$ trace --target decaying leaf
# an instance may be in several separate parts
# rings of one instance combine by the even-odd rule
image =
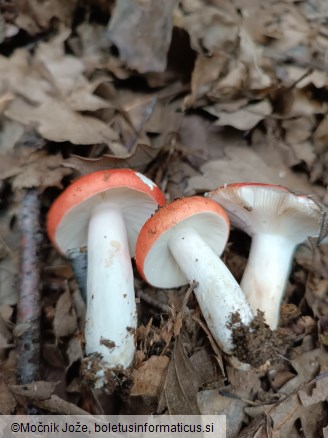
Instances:
[[[98,144],[105,143],[118,155],[125,153],[125,149],[117,141],[117,134],[107,125],[98,119],[80,114],[71,109],[65,102],[54,99],[49,99],[38,107],[34,107],[22,101],[15,100],[5,112],[6,116],[28,126],[35,126],[40,135],[49,140],[59,142],[69,141],[74,144]]]
[[[244,410],[250,415],[253,416],[263,413],[270,415],[273,421],[273,437],[291,436],[296,420],[300,420],[302,428],[306,436],[315,436],[323,422],[324,414],[324,407],[323,403],[310,398],[306,398],[306,395],[302,392],[305,402],[304,406],[301,402],[299,390],[303,391],[302,387],[312,379],[318,372],[320,365],[320,361],[326,361],[319,349],[302,353],[301,355],[292,361],[293,368],[298,372],[297,376],[289,381],[281,388],[281,392],[290,395],[285,396],[277,403],[272,406],[249,407]],[[319,390],[317,394],[319,395],[321,391]]]
[[[77,321],[76,316],[72,307],[72,302],[70,292],[69,290],[66,290],[60,297],[57,302],[53,324],[56,337],[68,336],[72,334],[76,331],[77,327]]]
[[[131,389],[131,396],[141,396],[149,398],[153,398],[158,396],[164,382],[166,372],[170,361],[167,356],[151,356],[147,361],[143,362],[139,368],[133,371],[133,385]]]
[[[158,411],[162,411],[166,408],[171,415],[199,415],[199,409],[197,405],[197,393],[200,382],[196,371],[191,364],[184,350],[183,344],[179,336],[175,342],[174,352],[166,375],[163,389],[159,403]]]
[[[9,389],[14,396],[21,396],[30,398],[33,400],[45,400],[51,397],[54,392],[58,382],[37,381],[35,382],[23,385],[9,385]]]
[[[141,144],[137,144],[131,152],[119,157],[112,155],[104,155],[100,158],[87,158],[79,156],[73,156],[63,161],[63,166],[74,169],[82,175],[98,170],[104,170],[110,168],[132,168],[141,172],[145,170],[146,166],[153,161],[161,150],[148,145]]]
[[[201,167],[202,175],[193,177],[189,179],[188,186],[186,190],[186,194],[190,194],[197,192],[212,190],[221,185],[234,182],[248,181],[277,184],[286,186],[290,188],[295,188],[306,193],[310,193],[312,189],[311,185],[290,171],[286,166],[282,164],[274,168],[265,163],[258,155],[248,148],[236,147],[230,147],[225,149],[226,156],[225,159],[209,161]]]
[[[206,415],[227,415],[227,437],[230,438],[236,437],[242,426],[243,421],[247,420],[243,409],[247,406],[247,403],[237,398],[230,398],[221,395],[218,390],[206,390],[198,392],[197,401],[201,414]]]
[[[28,149],[26,149],[25,153],[8,155],[7,157],[3,157],[3,160],[1,164],[1,178],[5,179],[9,178],[13,178],[13,187],[17,189],[37,187],[41,190],[53,186],[62,187],[61,182],[63,177],[70,174],[71,170],[62,166],[63,162],[62,154],[50,155],[44,150],[28,153]]]
[[[218,117],[218,119],[215,123],[215,125],[222,126],[232,126],[238,129],[243,130],[249,130],[251,129],[267,116],[272,113],[272,109],[271,105],[269,101],[264,99],[258,103],[254,104],[250,104],[246,106],[241,108],[235,112],[227,112],[223,110],[220,110],[220,104],[209,107],[206,107],[206,109],[209,113]]]
[[[30,33],[35,34],[48,28],[52,19],[56,18],[65,25],[70,25],[73,19],[73,13],[77,3],[77,0],[73,0],[69,2],[62,0],[46,0],[40,3],[38,0],[17,0],[17,8],[19,13],[16,22],[17,26],[25,30]]]
[[[0,411],[2,415],[10,415],[15,412],[16,405],[16,401],[8,388],[8,384],[15,384],[16,376],[11,372],[16,366],[16,355],[13,349],[8,355],[7,359],[2,359],[1,362],[0,390]]]
[[[118,47],[121,59],[131,68],[135,69],[141,73],[150,72],[161,72],[165,70],[166,64],[166,57],[171,39],[173,23],[172,12],[175,0],[170,0],[160,3],[155,0],[142,1],[136,2],[132,0],[122,0],[117,3],[110,21],[108,29],[108,38]]]

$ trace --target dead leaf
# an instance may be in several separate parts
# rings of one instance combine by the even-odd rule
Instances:
[[[17,122],[9,119],[4,116],[1,121],[0,142],[0,155],[2,155],[13,150],[14,146],[24,133],[24,126]]]
[[[62,399],[53,393],[58,383],[42,381],[37,381],[29,384],[21,385],[8,385],[8,388],[15,398],[20,397],[26,398],[28,401],[33,402],[34,405],[46,410],[57,414],[70,415],[88,415],[88,413],[74,404],[66,401]]]
[[[21,153],[10,154],[3,158],[0,168],[1,168],[1,178],[5,179],[9,178],[13,178],[12,186],[17,189],[37,187],[43,190],[48,187],[56,186],[60,188],[62,187],[61,182],[64,176],[68,175],[71,173],[70,169],[63,167],[63,159],[60,153],[55,155],[50,155],[44,150],[33,152],[34,153],[29,152],[29,148],[25,148],[25,153],[20,149]]]
[[[9,103],[10,102],[13,100],[14,96],[12,93],[8,92],[7,92],[0,96],[0,114],[2,114]]]
[[[185,193],[190,194],[203,191],[212,190],[221,185],[236,182],[240,182],[244,181],[276,184],[285,186],[309,193],[313,192],[313,187],[308,183],[289,170],[286,166],[282,164],[276,167],[271,167],[262,160],[258,155],[248,148],[236,147],[231,146],[225,149],[226,157],[225,159],[209,161],[201,167],[202,175],[190,178]]]
[[[168,369],[159,403],[158,411],[162,412],[166,406],[170,415],[199,415],[199,409],[196,401],[199,384],[199,379],[196,371],[191,364],[185,352],[180,336],[175,340],[174,352]]]
[[[0,383],[0,407],[1,415],[9,415],[13,414],[16,404],[15,398],[14,398],[8,389],[6,384],[1,378]]]
[[[198,377],[201,385],[207,385],[211,383],[216,382],[219,380],[218,370],[213,359],[210,355],[205,348],[204,348],[197,351],[190,357],[190,361],[195,370],[197,370]]]
[[[0,56],[0,83],[3,90],[13,93],[16,96],[21,96],[25,98],[30,102],[35,104],[44,102],[53,92],[53,85],[40,75],[39,71],[36,71],[32,62],[30,53],[25,49],[17,49],[12,55],[11,57]]]
[[[167,356],[151,356],[148,360],[142,363],[137,369],[133,370],[132,377],[133,375],[133,385],[130,392],[132,396],[141,396],[153,398],[158,396],[160,391],[162,388],[167,370],[170,361]]]
[[[54,321],[53,320],[54,331],[57,338],[70,335],[76,331],[77,327],[77,321],[76,316],[72,308],[72,303],[70,291],[67,289],[59,298],[56,307]]]
[[[0,262],[0,305],[15,305],[17,302],[18,293],[17,295],[17,283],[18,279],[16,270],[17,266],[15,266],[17,261],[11,257],[5,259]]]
[[[0,357],[2,361],[6,356],[8,347],[9,347],[12,342],[12,333],[10,329],[9,328],[9,321],[4,318],[3,318],[2,314],[4,314],[6,310],[11,310],[11,315],[13,310],[10,306],[6,305],[8,306],[0,306]]]
[[[298,390],[305,384],[316,376],[319,370],[320,365],[320,361],[326,361],[326,354],[322,357],[323,352],[318,349],[301,353],[301,349],[298,347],[299,356],[291,361],[292,367],[299,373],[295,377],[287,382],[281,389],[281,394],[289,394],[289,396],[284,396],[280,402],[273,406],[249,407],[244,410],[251,416],[255,416],[261,413],[266,413],[271,416],[274,424],[273,429],[273,437],[279,437],[290,436],[293,427],[296,420],[300,419],[305,436],[316,436],[317,433],[324,416],[324,406],[321,402],[304,406],[300,401],[298,394]]]
[[[71,25],[73,18],[73,14],[78,0],[75,0],[68,2],[64,0],[46,0],[41,2],[37,0],[18,0],[17,3],[18,16],[16,19],[17,26],[25,30],[29,33],[34,34],[44,31],[50,26],[50,22],[53,18],[57,18],[62,23],[66,25]]]
[[[122,155],[127,151],[117,142],[118,138],[117,134],[108,126],[100,120],[93,117],[82,115],[72,110],[65,102],[54,99],[49,99],[38,107],[34,107],[24,102],[16,99],[5,112],[6,116],[28,126],[35,125],[38,133],[48,140],[59,142],[69,141],[74,144],[99,144],[103,143],[107,144],[116,155]]]
[[[149,145],[141,144],[137,144],[131,152],[119,157],[112,155],[104,155],[100,158],[87,158],[74,155],[63,161],[63,165],[66,167],[75,169],[79,174],[83,175],[98,170],[103,170],[111,168],[131,168],[142,172],[156,157],[160,153],[160,148],[155,148]]]
[[[237,437],[243,423],[247,419],[243,409],[247,406],[246,402],[236,398],[223,397],[218,390],[206,390],[204,391],[200,391],[197,396],[197,400],[200,411],[202,415],[226,415],[227,425],[227,438],[232,438]]]
[[[20,396],[29,398],[32,400],[45,400],[51,397],[54,392],[58,382],[35,381],[27,384],[21,385],[9,385],[8,387],[11,393],[15,396]]]
[[[243,131],[252,129],[262,120],[267,116],[272,113],[272,107],[270,103],[266,98],[258,103],[246,105],[235,112],[227,112],[223,110],[220,110],[220,104],[204,108],[211,114],[219,118],[215,123],[215,125],[220,126],[231,126]]]
[[[175,9],[175,25],[183,28],[189,33],[191,40],[191,45],[198,53],[212,56],[216,53],[221,52],[224,58],[231,50],[235,49],[238,42],[238,36],[240,19],[232,3],[226,2],[218,2],[215,6],[206,5],[199,3],[192,8],[188,5],[182,3],[183,9]]]
[[[68,364],[68,368],[75,362],[83,358],[83,352],[81,344],[81,341],[76,337],[74,337],[69,340],[69,342],[67,350]]]
[[[283,121],[282,125],[286,132],[285,135],[285,139],[288,144],[297,144],[306,142],[311,136],[314,125],[314,120],[313,116],[309,117],[303,116],[304,117],[299,117]]]
[[[322,153],[328,150],[328,116],[326,116],[320,123],[314,133],[313,138],[316,153]]]
[[[328,398],[328,388],[327,381],[328,375],[320,377],[320,373],[316,378],[315,387],[310,395],[304,390],[300,390],[299,392],[299,396],[302,403],[305,407],[322,402],[326,401]]]
[[[242,431],[238,436],[238,438],[272,438],[272,420],[270,416],[265,414],[256,416],[249,425],[245,428]]]
[[[13,372],[16,368],[16,354],[14,350],[8,352],[7,358],[2,360],[1,363],[0,388],[0,409],[1,415],[11,415],[14,411],[16,407],[16,401],[8,388],[8,384],[16,384],[16,376]]]
[[[173,23],[172,12],[176,0],[167,0],[163,3],[159,3],[155,0],[149,0],[145,2],[136,2],[132,0],[120,0],[116,5],[108,27],[108,37],[118,48],[120,54],[120,58],[127,64],[129,68],[136,69],[139,73],[154,72],[163,72],[166,67],[166,57],[171,39]]]
[[[65,360],[59,348],[58,344],[48,343],[44,343],[42,347],[42,357],[52,368],[63,369],[65,368]]]

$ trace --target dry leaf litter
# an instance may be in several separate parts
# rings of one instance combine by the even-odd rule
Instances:
[[[68,261],[59,255],[44,235],[41,252],[42,267],[41,338],[41,381],[22,387],[15,377],[16,351],[14,337],[19,272],[20,236],[18,217],[25,191],[36,187],[41,198],[41,225],[44,232],[45,217],[51,203],[72,179],[99,169],[129,167],[145,173],[161,187],[168,199],[202,193],[225,183],[247,181],[279,184],[310,194],[323,204],[328,205],[328,118],[327,114],[328,78],[328,7],[324,0],[277,1],[243,0],[188,0],[156,2],[86,0],[64,1],[11,0],[0,3],[0,315],[0,410],[2,414],[25,413],[30,404],[56,414],[113,413],[227,414],[228,437],[327,437],[328,357],[328,248],[303,245],[297,251],[282,308],[281,327],[288,334],[289,344],[275,351],[275,360],[264,369],[239,370],[232,367],[211,338],[192,293],[186,303],[186,288],[175,290],[157,290],[143,283],[135,271],[138,310],[137,351],[133,369],[126,375],[119,375],[107,390],[97,390],[80,378],[85,307]],[[223,258],[239,281],[247,259],[250,242],[247,236],[233,229]]]

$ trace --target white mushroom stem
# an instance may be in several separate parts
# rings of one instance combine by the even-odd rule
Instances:
[[[207,244],[192,227],[177,227],[170,238],[168,244],[172,255],[190,283],[195,280],[198,284],[194,291],[204,317],[213,336],[222,349],[222,350],[231,355],[233,349],[232,332],[228,326],[231,321],[231,317],[232,313],[238,312],[240,317],[241,322],[247,326],[253,320],[253,315],[245,296],[238,284],[226,266]]]
[[[125,223],[119,207],[110,203],[104,203],[95,207],[91,215],[88,232],[88,261],[87,284],[87,307],[85,331],[86,354],[100,353],[106,366],[110,368],[121,367],[126,368],[130,366],[133,360],[135,347],[134,342],[134,333],[136,326],[136,308],[134,290],[134,281]]]
[[[272,330],[276,329],[279,323],[280,305],[283,297],[290,272],[293,255],[296,245],[289,238],[277,235],[263,234],[258,234],[253,237],[249,257],[241,283],[241,287],[245,294],[254,313],[258,309],[264,312],[266,321]]]

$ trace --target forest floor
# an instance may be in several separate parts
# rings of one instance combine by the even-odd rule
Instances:
[[[162,190],[168,200],[203,193],[227,183],[249,181],[282,185],[292,190],[310,195],[324,206],[328,204],[328,3],[324,0],[168,0],[164,2],[123,0],[119,2],[100,0],[0,0],[0,408],[2,414],[25,413],[31,404],[47,412],[107,414],[116,413],[227,414],[228,437],[328,437],[328,275],[328,246],[301,245],[296,252],[281,309],[280,329],[288,335],[289,345],[266,367],[244,371],[233,368],[212,339],[192,292],[186,301],[187,286],[176,290],[155,289],[144,283],[135,268],[135,287],[138,305],[137,352],[130,374],[119,380],[114,392],[107,389],[95,389],[81,376],[85,307],[68,261],[54,248],[46,233],[46,215],[53,201],[74,178],[102,169],[131,168],[148,175]],[[24,320],[18,321],[17,302],[22,291],[24,264],[22,245],[29,231],[35,237],[29,245],[40,245],[40,258],[34,261],[35,284],[29,289],[41,291],[41,300],[35,311],[40,313],[41,336],[36,347],[41,349],[41,361],[36,383],[22,386],[22,361],[25,357],[18,344],[25,329]],[[239,283],[248,258],[250,238],[239,230],[232,229],[223,259]],[[23,225],[22,212],[25,204],[29,215],[34,213],[27,198],[33,194],[36,211],[32,225]]]

